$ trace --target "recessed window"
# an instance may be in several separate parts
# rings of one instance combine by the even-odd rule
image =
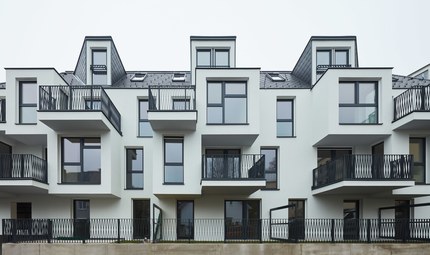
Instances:
[[[175,82],[185,82],[185,74],[181,73],[174,73],[173,76],[172,81]]]
[[[93,50],[92,51],[92,63],[91,67],[92,75],[92,84],[95,85],[106,85],[107,83],[107,54],[106,49],[95,49]]]
[[[0,98],[0,123],[2,123],[6,122],[6,99],[4,98]]]
[[[183,161],[184,157],[183,151],[183,138],[165,138],[164,141],[164,182],[170,184],[183,184],[184,180],[184,165]]]
[[[321,49],[316,51],[316,59],[317,79],[319,79],[326,70],[331,67],[350,67],[349,60],[349,50],[345,49]]]
[[[267,74],[268,76],[271,80],[276,82],[277,81],[285,81],[285,78],[278,73],[269,73]]]
[[[148,107],[148,100],[139,100],[139,129],[138,136],[143,137],[152,137],[153,135],[153,131],[151,126],[148,120],[148,113],[147,115]]]
[[[197,49],[197,67],[221,67],[219,68],[226,67],[230,67],[230,53],[229,49],[208,48],[206,49]]]
[[[215,66],[218,67],[229,67],[229,50],[227,49],[215,49]]]
[[[339,124],[374,124],[378,123],[378,107],[377,100],[378,96],[377,89],[377,82],[341,82],[339,85]]]
[[[37,121],[37,86],[36,82],[25,82],[23,81],[19,83],[19,123],[24,124],[35,124]]]
[[[280,99],[278,100],[277,101],[277,114],[276,112],[277,120],[277,137],[292,137],[293,135],[293,104],[293,100],[289,99]]]
[[[141,149],[126,149],[126,188],[129,189],[143,189],[143,171],[144,167],[143,162],[143,149],[139,148]]]
[[[277,158],[278,150],[275,148],[261,148],[260,152],[265,156],[265,169],[266,185],[266,189],[277,189],[277,182],[278,162]]]
[[[210,67],[211,65],[211,50],[209,49],[203,49],[201,50],[197,50],[197,66],[200,67]]]
[[[143,82],[146,77],[146,73],[135,73],[130,79],[130,81],[135,82]]]

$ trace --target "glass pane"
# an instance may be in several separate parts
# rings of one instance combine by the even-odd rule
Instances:
[[[21,107],[20,110],[21,110],[20,115],[20,123],[37,123],[37,107]]]
[[[258,219],[260,218],[259,215],[260,210],[259,201],[255,200],[250,200],[243,202],[246,203],[246,207],[245,215],[247,219]]]
[[[106,51],[93,51],[93,65],[106,65],[107,63],[107,55]]]
[[[424,163],[424,144],[425,140],[421,138],[410,138],[410,142],[409,147],[410,152],[409,153],[413,155],[413,161],[419,163]]]
[[[211,55],[210,51],[206,50],[198,50],[197,53],[197,66],[210,66],[210,55]]]
[[[222,102],[222,92],[221,87],[222,87],[221,83],[208,83],[208,92],[207,90],[208,96],[208,104],[221,104]]]
[[[247,111],[246,102],[246,98],[225,98],[225,123],[246,123],[246,117]]]
[[[74,218],[77,219],[89,219],[90,217],[90,201],[88,200],[75,200],[74,203]]]
[[[355,87],[354,83],[340,83],[339,86],[339,103],[342,104],[354,104],[355,102]]]
[[[292,119],[292,101],[277,101],[277,119],[281,119],[288,120]]]
[[[225,83],[225,94],[228,95],[234,94],[237,95],[246,95],[246,83]]]
[[[193,238],[194,222],[193,223],[194,218],[193,211],[193,201],[178,201],[177,204],[177,221],[178,219],[177,226],[177,234],[178,238]]]
[[[80,178],[81,168],[80,166],[69,166],[65,165],[64,167],[63,165],[63,172],[62,176],[63,182],[74,183],[75,183],[79,182]]]
[[[207,123],[221,123],[223,122],[222,117],[222,107],[208,107],[207,112]]]
[[[228,67],[229,65],[229,51],[227,50],[216,50],[215,53],[215,66],[219,66]]]
[[[413,167],[413,179],[417,182],[424,183],[425,181],[425,166],[415,165]]]
[[[84,146],[100,146],[100,138],[85,138],[84,141]]]
[[[277,136],[281,137],[285,137],[292,136],[292,122],[277,122]]]
[[[359,103],[369,103],[371,104],[376,103],[375,85],[374,83],[359,83]]]
[[[127,173],[127,188],[132,189],[142,189],[143,187],[143,173]]]
[[[24,104],[37,104],[37,84],[35,83],[21,83],[21,103]]]
[[[151,127],[149,122],[140,122],[139,125],[139,136],[152,136],[153,134],[152,127]]]
[[[317,65],[330,65],[330,57],[331,51],[317,51]]]
[[[347,60],[348,55],[348,51],[335,51],[335,64],[338,65],[347,65],[348,63],[348,58]]]
[[[74,163],[79,163],[80,161],[80,138],[64,138],[63,141],[63,148],[64,152],[63,153],[63,158],[64,156],[63,162]]]
[[[277,170],[277,150],[275,149],[262,149],[261,152],[265,157],[265,171],[274,172],[278,171]]]
[[[107,83],[107,74],[93,74],[93,85],[106,85]]]
[[[225,205],[226,223],[231,224],[243,225],[242,224],[243,214],[242,209],[243,211],[242,201],[227,201],[226,200]]]
[[[339,107],[339,123],[353,123],[358,124],[373,123],[377,123],[377,108],[375,107]]]
[[[143,150],[141,149],[127,149],[127,171],[143,171]]]
[[[100,149],[84,149],[83,152],[83,170],[84,172],[93,173],[99,173],[101,168],[101,160]]]
[[[182,143],[178,142],[173,142],[165,141],[165,162],[168,163],[182,163],[183,161]]]
[[[165,166],[165,182],[168,183],[182,183],[183,181],[183,166]]]
[[[149,101],[144,100],[140,100],[139,103],[139,118],[142,120],[147,119],[148,102]]]
[[[187,98],[187,100],[183,100],[177,99],[173,101],[173,110],[189,110],[190,108],[190,102]]]

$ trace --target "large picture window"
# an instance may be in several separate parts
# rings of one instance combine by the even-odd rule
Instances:
[[[207,124],[247,124],[247,82],[208,82],[207,87]]]
[[[95,85],[106,85],[107,83],[107,54],[106,49],[95,49],[93,50],[92,51],[92,63],[91,67],[92,73],[92,84]]]
[[[38,89],[36,82],[21,81],[19,84],[19,123],[24,124],[35,124],[37,121],[37,87]]]
[[[74,138],[62,138],[62,183],[75,184],[100,184],[101,180],[101,153],[100,138]]]
[[[339,87],[339,124],[378,124],[378,93],[377,82],[369,82],[340,82]]]
[[[184,166],[183,161],[184,157],[183,152],[183,138],[165,138],[164,141],[164,182],[170,184],[183,184],[184,180]]]
[[[230,53],[229,49],[205,48],[203,49],[197,49],[197,67],[213,67],[226,68],[230,67]]]
[[[143,153],[143,149],[139,148],[141,149],[126,149],[126,188],[129,189],[143,189],[143,171],[144,167],[143,162],[144,162]]]

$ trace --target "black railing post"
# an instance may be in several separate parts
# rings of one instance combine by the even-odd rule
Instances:
[[[117,219],[117,243],[120,243],[121,239],[120,241],[121,235],[121,226],[120,219]],[[134,227],[134,224],[133,225]]]
[[[335,219],[331,219],[331,231],[330,229],[331,233],[330,231],[331,238],[331,242],[334,243],[335,239],[335,233],[334,235],[335,227]]]
[[[424,111],[425,109],[425,86],[421,86],[420,90],[421,96],[421,101],[420,110]]]
[[[189,110],[189,106],[190,107],[189,105],[187,109],[187,103],[186,105],[187,99],[187,88],[184,88],[184,106],[185,110]]]
[[[20,159],[19,159],[21,166],[21,170],[20,168],[21,176],[19,177],[24,178],[24,154],[22,154],[20,155],[19,156]]]
[[[188,219],[188,233],[190,233],[186,236],[188,236],[188,242],[191,243],[191,238],[192,232],[191,232],[192,230],[191,219]]]
[[[369,219],[366,220],[367,228],[367,242],[370,243],[371,241],[371,220]]]
[[[262,219],[258,219],[258,224],[259,238],[260,243],[262,243],[263,239],[262,241]]]
[[[159,97],[158,102],[158,109],[156,110],[161,110],[160,106],[161,96],[160,91],[160,87],[158,87],[158,99]]]
[[[393,119],[394,121],[397,120],[397,97],[395,97],[393,101],[395,102],[393,102],[394,108],[394,114]]]
[[[68,86],[69,94],[69,110],[73,110],[73,88],[69,87]]]
[[[47,222],[48,224],[48,231],[47,242],[50,243],[51,243],[52,237],[52,220],[50,219],[49,218]]]
[[[14,244],[17,240],[17,235],[16,237],[17,229],[17,223],[16,221],[18,220],[14,219],[10,219],[12,227],[12,241]]]

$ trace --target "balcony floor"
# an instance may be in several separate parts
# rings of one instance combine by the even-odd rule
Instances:
[[[0,180],[0,197],[7,197],[19,195],[32,194],[48,194],[48,184],[47,184],[32,180]]]
[[[394,189],[399,188],[414,186],[416,182],[409,180],[402,181],[397,180],[393,181],[358,181],[343,181],[339,182],[319,188],[313,190],[311,195],[375,195],[382,194],[386,193],[392,195]]]
[[[202,194],[215,194],[219,195],[224,194],[245,195],[249,195],[265,187],[266,185],[266,180],[225,180],[227,181],[221,180],[202,180],[201,187],[202,185]]]

